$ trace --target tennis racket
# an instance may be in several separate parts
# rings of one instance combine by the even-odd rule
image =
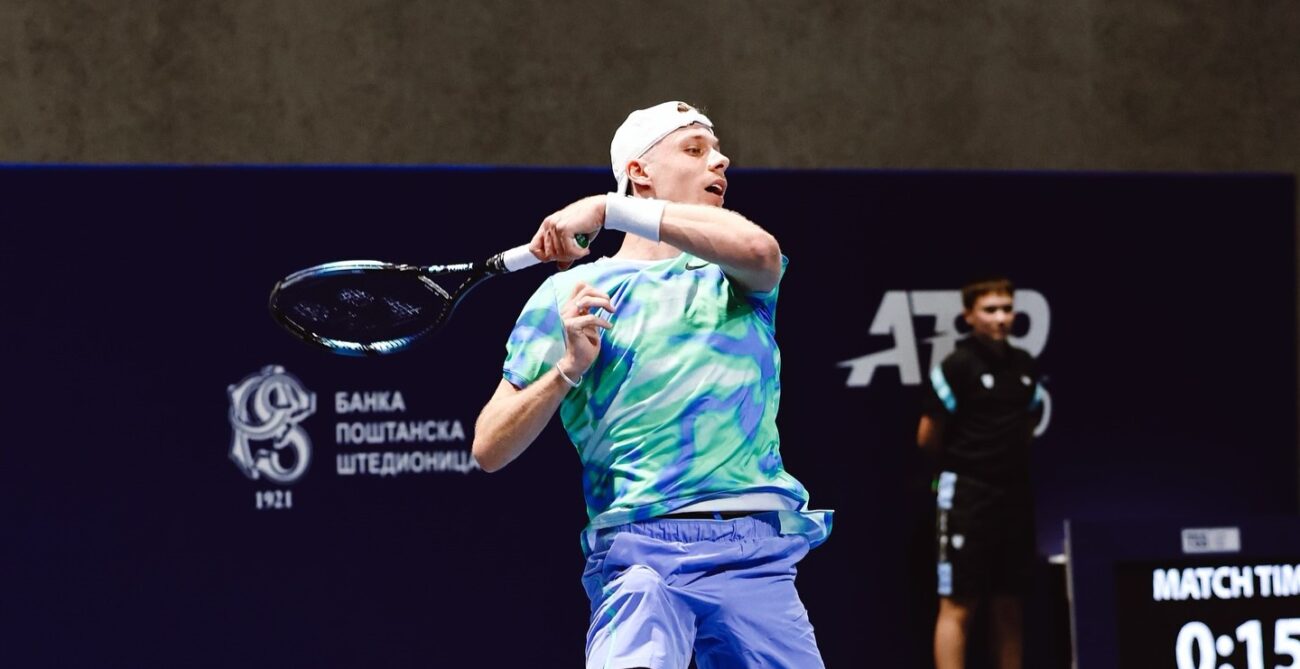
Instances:
[[[541,262],[523,245],[495,255],[482,262],[421,266],[362,260],[332,262],[300,270],[277,282],[269,296],[269,309],[277,322],[297,338],[336,354],[350,356],[373,356],[398,353],[444,326],[461,300],[475,287],[491,277],[527,268]],[[589,240],[584,234],[574,237],[584,248]]]

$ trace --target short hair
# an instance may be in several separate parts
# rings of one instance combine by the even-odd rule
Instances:
[[[967,310],[972,309],[979,298],[989,294],[1003,294],[1014,296],[1015,288],[1011,280],[1003,276],[993,276],[991,277],[984,277],[970,282],[963,286],[961,290],[963,307]]]

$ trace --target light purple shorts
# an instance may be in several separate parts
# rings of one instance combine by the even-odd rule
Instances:
[[[657,669],[687,669],[693,650],[698,669],[782,668],[811,669],[823,667],[809,617],[795,590],[796,563],[808,552],[808,541],[800,535],[781,535],[775,514],[761,514],[729,520],[697,520],[655,519],[602,530],[587,561],[583,582],[593,607],[586,645],[587,669],[624,669],[634,667]]]

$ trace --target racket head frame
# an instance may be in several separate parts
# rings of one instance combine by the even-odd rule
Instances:
[[[498,255],[484,262],[424,266],[392,263],[374,260],[353,260],[330,262],[296,271],[275,284],[268,299],[268,307],[275,321],[299,339],[334,354],[353,357],[370,357],[397,353],[437,330],[447,321],[459,302],[471,289],[485,278],[506,271]],[[423,327],[411,334],[372,342],[357,342],[328,337],[307,328],[290,317],[278,301],[283,291],[302,282],[337,276],[373,273],[405,273],[413,275],[442,298],[442,310]],[[451,291],[435,281],[436,276],[463,273],[467,277]]]
[[[368,357],[393,354],[404,350],[417,341],[438,330],[448,320],[460,301],[470,290],[488,277],[524,269],[540,262],[532,253],[526,244],[496,254],[481,262],[421,266],[372,260],[351,260],[330,262],[300,270],[289,275],[275,284],[268,299],[268,308],[277,322],[296,337],[334,354],[356,357]],[[395,272],[415,274],[432,291],[444,299],[442,311],[414,334],[368,343],[342,340],[323,336],[292,320],[278,302],[281,292],[298,283],[324,277],[379,272],[390,274]],[[466,278],[451,292],[435,281],[433,277],[464,273]],[[576,241],[585,248],[591,239],[586,235],[576,235]]]

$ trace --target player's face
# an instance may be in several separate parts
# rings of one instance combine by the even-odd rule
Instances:
[[[964,312],[964,319],[972,328],[972,334],[986,341],[995,342],[1005,342],[1010,334],[1015,315],[1012,295],[1004,293],[988,293],[977,298],[972,308]]]
[[[646,176],[650,177],[654,198],[676,202],[719,206],[723,204],[727,183],[725,171],[729,165],[729,159],[719,151],[719,140],[710,130],[698,125],[693,125],[678,130],[664,138],[642,158]]]

